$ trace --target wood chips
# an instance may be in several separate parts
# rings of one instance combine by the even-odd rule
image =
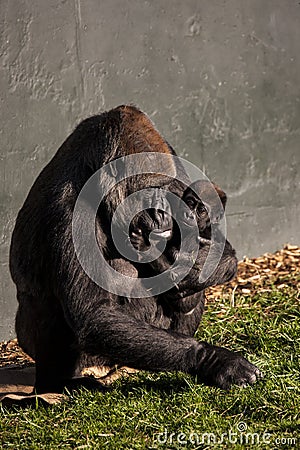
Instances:
[[[227,298],[234,293],[253,296],[259,293],[264,292],[272,291],[274,288],[278,290],[289,287],[300,288],[300,247],[292,245],[286,244],[283,249],[273,254],[267,253],[262,256],[255,258],[246,258],[238,264],[238,270],[237,277],[229,283],[225,285],[213,287],[206,291],[208,302],[218,298]]]

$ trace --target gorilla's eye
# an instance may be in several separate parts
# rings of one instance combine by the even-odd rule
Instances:
[[[186,198],[186,203],[189,208],[191,209],[195,209],[197,205],[196,201],[192,198],[188,198],[187,200]]]
[[[203,205],[199,205],[197,209],[197,214],[199,217],[203,217],[207,214],[207,210],[205,206],[202,204]]]

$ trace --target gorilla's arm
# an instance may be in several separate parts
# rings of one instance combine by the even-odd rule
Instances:
[[[92,354],[99,354],[107,356],[113,363],[124,365],[139,369],[153,371],[182,371],[193,375],[197,375],[199,380],[209,385],[216,385],[225,389],[230,387],[232,381],[242,385],[255,382],[260,372],[244,358],[225,349],[214,346],[204,342],[199,342],[186,336],[167,330],[163,330],[142,322],[109,308],[100,308],[96,312],[93,306],[92,311],[94,317],[97,317],[97,313],[101,314],[101,324],[99,329],[99,320],[91,321],[89,316],[86,329],[82,328],[83,348]]]

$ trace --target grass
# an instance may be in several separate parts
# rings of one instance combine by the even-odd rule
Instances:
[[[241,352],[265,372],[265,379],[252,387],[243,388],[235,387],[227,392],[197,384],[193,378],[183,374],[143,373],[116,381],[109,392],[103,394],[82,390],[71,396],[67,402],[49,408],[37,403],[35,407],[22,408],[18,406],[9,408],[0,407],[0,438],[1,448],[24,449],[101,449],[210,448],[218,449],[231,448],[300,448],[300,413],[299,348],[300,338],[298,277],[288,288],[258,294],[252,297],[239,295],[235,298],[235,306],[231,307],[222,300],[209,304],[196,337]]]

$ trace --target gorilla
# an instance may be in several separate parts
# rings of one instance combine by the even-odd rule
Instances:
[[[204,289],[210,285],[224,283],[235,275],[237,263],[234,250],[227,240],[220,262],[210,277],[203,283],[199,278],[211,245],[209,240],[193,244],[197,251],[196,262],[188,275],[167,292],[147,298],[130,298],[130,291],[127,296],[115,294],[101,287],[88,276],[79,261],[72,237],[72,218],[77,198],[88,179],[100,169],[124,156],[141,153],[146,156],[157,153],[165,155],[168,175],[153,173],[127,177],[106,195],[96,212],[95,231],[98,246],[110,266],[136,279],[156,271],[151,265],[131,261],[120,254],[112,239],[111,226],[114,213],[127,196],[148,186],[163,189],[183,197],[184,189],[173,180],[179,169],[174,162],[174,151],[158,132],[148,117],[135,107],[123,105],[83,121],[66,140],[35,181],[17,217],[10,248],[10,269],[12,278],[17,287],[18,309],[16,317],[16,331],[20,346],[36,361],[36,393],[61,392],[65,386],[76,386],[77,380],[72,377],[81,354],[91,355],[107,366],[124,365],[138,369],[152,371],[180,371],[197,376],[199,381],[226,389],[233,384],[251,384],[261,377],[260,371],[243,357],[226,349],[195,340],[193,336],[200,322],[204,306]],[[158,233],[167,234],[172,245],[177,245],[178,233],[164,204],[157,198],[150,198],[146,207],[137,204],[139,212],[132,220],[131,234],[140,229],[146,234],[155,228]],[[87,217],[82,213],[78,219],[84,233]],[[108,180],[115,177],[114,169],[107,172]]]

